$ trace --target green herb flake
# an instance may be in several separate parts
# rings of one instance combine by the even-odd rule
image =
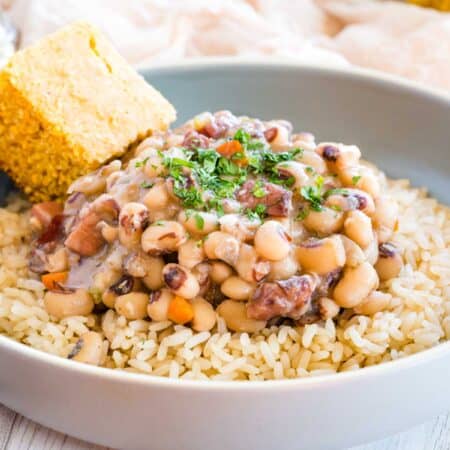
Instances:
[[[315,171],[313,167],[311,166],[306,166],[305,171],[309,174],[313,174]]]
[[[265,216],[266,212],[266,206],[262,204],[257,204],[255,208],[255,212],[257,213],[259,217],[261,217]]]
[[[163,220],[159,220],[155,222],[151,225],[156,226],[164,226],[164,222]]]
[[[299,221],[301,221],[305,219],[308,215],[309,214],[309,210],[307,207],[303,207],[305,208],[300,209],[295,219]]]
[[[361,176],[353,176],[352,179],[352,184],[355,185],[358,183],[361,178]]]
[[[143,160],[135,162],[135,168],[139,168],[145,166],[146,163],[149,159],[149,157],[144,158]]]
[[[250,142],[251,138],[250,134],[241,128],[242,129],[238,129],[233,137],[233,139],[239,141],[241,144],[246,145]]]
[[[95,304],[100,304],[102,301],[102,292],[99,288],[95,287],[91,287],[88,291],[92,298]]]
[[[339,195],[348,196],[349,194],[348,190],[344,188],[334,188],[326,191],[323,196],[325,200],[326,199],[333,195]]]
[[[259,181],[256,181],[252,190],[254,197],[259,198],[265,197],[267,194],[266,190],[265,189],[264,184],[261,180],[257,180]]]
[[[141,183],[140,187],[145,189],[149,189],[149,188],[153,187],[154,184],[153,183],[144,181],[144,182]]]
[[[196,225],[197,229],[202,230],[203,230],[204,226],[204,219],[199,213],[195,213],[197,214],[194,214],[194,218]]]

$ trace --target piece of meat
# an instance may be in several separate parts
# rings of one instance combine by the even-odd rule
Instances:
[[[99,214],[94,211],[91,211],[76,224],[64,243],[69,249],[83,256],[91,256],[97,253],[103,245],[105,241],[97,224],[103,219]]]
[[[246,208],[254,210],[256,206],[261,204],[266,206],[266,215],[278,217],[287,217],[292,207],[292,193],[281,186],[269,182],[264,183],[264,188],[267,194],[262,197],[257,197],[252,193],[255,186],[255,180],[249,180],[243,184],[237,193],[236,199]]]
[[[97,253],[103,245],[105,241],[97,224],[101,221],[114,222],[118,217],[120,209],[116,201],[109,195],[103,194],[94,201],[89,207],[86,214],[80,219],[75,221],[73,226],[64,243],[68,248],[82,256],[91,256]]]
[[[31,209],[31,215],[40,223],[43,228],[47,228],[50,224],[55,216],[61,215],[63,211],[63,207],[60,203],[52,201],[48,201],[46,202],[38,203],[34,205]]]
[[[210,141],[208,137],[195,131],[188,131],[185,135],[182,144],[182,146],[188,149],[201,148],[208,148],[210,143]]]
[[[258,287],[249,303],[247,311],[248,317],[258,320],[267,320],[279,316],[288,317],[297,320],[308,310],[315,287],[317,282],[316,278],[309,275],[303,275],[299,276],[294,276],[289,279],[263,283]]]

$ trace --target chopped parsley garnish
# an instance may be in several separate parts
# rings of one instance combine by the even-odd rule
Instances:
[[[139,168],[144,166],[149,159],[149,157],[144,158],[143,160],[135,162],[135,168]]]
[[[361,176],[353,176],[352,179],[352,184],[355,185],[356,185],[361,178]]]
[[[241,128],[242,129],[238,129],[233,137],[233,139],[239,141],[242,145],[246,146],[250,142],[251,138],[250,134]]]
[[[144,181],[145,182],[142,182],[140,186],[142,187],[140,188],[148,189],[152,187],[153,187],[154,184],[153,183]]]
[[[256,206],[254,211],[257,213],[260,218],[265,216],[266,212],[266,206],[262,204],[260,204]]]
[[[266,216],[266,206],[262,204],[258,204],[254,209],[255,210],[247,209],[244,212],[248,219],[252,221],[256,221],[256,220],[260,221],[262,219]]]
[[[309,213],[309,209],[307,207],[303,207],[305,208],[300,209],[296,217],[296,220],[300,220],[299,221],[303,220],[307,217]]]
[[[184,207],[189,208],[197,209],[205,205],[200,193],[194,186],[187,188],[178,186],[178,180],[175,180],[174,188],[173,189],[174,193],[182,202]]]
[[[163,220],[159,220],[155,222],[151,225],[156,226],[162,226],[164,225],[164,221]]]
[[[319,212],[323,210],[322,203],[323,198],[322,197],[321,190],[316,186],[303,186],[300,191],[302,196],[306,200],[310,203],[310,207],[315,211]]]
[[[311,174],[315,172],[314,168],[311,166],[307,166],[305,169],[305,171],[309,174]]]
[[[195,213],[197,214],[194,214],[194,218],[196,225],[197,229],[202,230],[203,230],[204,226],[204,219],[199,213]]]
[[[347,196],[349,193],[347,189],[343,188],[333,188],[335,189],[330,189],[326,191],[323,195],[324,199],[326,199],[332,195],[340,195]]]
[[[256,181],[252,190],[254,197],[259,198],[265,197],[267,193],[264,187],[264,183],[260,180]]]

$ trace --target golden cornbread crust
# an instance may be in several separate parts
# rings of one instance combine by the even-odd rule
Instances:
[[[100,32],[87,23],[77,22],[62,29],[34,45],[15,54],[0,75],[0,168],[6,171],[33,201],[63,198],[70,183],[81,175],[97,167],[112,158],[122,155],[132,143],[150,134],[152,130],[166,129],[176,116],[174,109],[164,97],[133,70],[108,42]]]

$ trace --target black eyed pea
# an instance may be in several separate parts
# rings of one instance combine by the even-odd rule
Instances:
[[[250,219],[244,215],[238,214],[226,214],[219,219],[220,226],[220,230],[231,235],[235,237],[239,240],[245,242],[253,239],[257,230],[261,223],[259,219],[255,218]]]
[[[340,235],[345,251],[346,259],[345,265],[351,267],[356,267],[363,263],[366,259],[365,254],[361,247],[352,240],[346,236]]]
[[[403,261],[399,251],[393,244],[387,242],[379,245],[379,256],[377,261],[375,265],[375,270],[377,271],[379,278],[383,281],[388,280],[397,276],[400,272],[403,267]]]
[[[94,173],[82,177],[73,182],[68,189],[68,194],[71,194],[75,192],[80,192],[86,195],[93,195],[98,194],[105,191],[106,185],[106,179],[98,174]]]
[[[214,309],[212,305],[202,297],[197,297],[190,301],[194,312],[194,316],[192,320],[191,325],[194,330],[199,332],[204,331],[208,331],[212,329],[216,323],[216,314]]]
[[[175,252],[187,239],[186,231],[182,225],[175,221],[166,221],[162,220],[152,224],[148,227],[146,229],[142,235],[141,242],[142,249],[147,253],[151,255],[158,255]]]
[[[200,286],[197,279],[192,272],[179,264],[169,263],[163,268],[163,276],[166,286],[176,295],[187,299],[191,299],[197,296],[200,290]]]
[[[373,198],[366,192],[358,189],[346,188],[327,197],[325,204],[326,206],[346,212],[346,211],[359,210],[370,216],[375,210],[375,206]]]
[[[240,246],[240,242],[233,236],[227,233],[216,231],[210,234],[209,234],[204,242],[204,249],[206,256],[210,259],[219,259],[231,265],[235,264],[238,258]]]
[[[357,188],[362,190],[366,192],[374,199],[379,198],[381,190],[380,184],[377,177],[373,172],[368,170],[364,170],[359,179],[353,178],[352,184]]]
[[[325,161],[330,171],[339,175],[339,172],[346,169],[347,167],[356,166],[359,162],[361,155],[361,153],[357,146],[351,145],[350,146],[334,143],[319,143],[315,150]]]
[[[135,163],[144,163],[144,173],[147,177],[152,178],[159,176],[165,173],[166,169],[163,162],[163,158],[160,154],[157,149],[153,148],[148,148],[141,151],[135,161]]]
[[[127,248],[133,248],[138,246],[141,239],[142,233],[148,222],[148,210],[145,205],[135,202],[131,202],[126,204],[121,208],[119,216],[119,226],[118,235],[120,243]]]
[[[290,238],[281,224],[273,220],[269,220],[261,225],[256,232],[254,240],[254,247],[259,256],[271,261],[277,261],[285,259],[290,251]]]
[[[53,253],[47,255],[47,259],[45,267],[48,272],[61,272],[67,270],[69,266],[68,253],[66,248],[63,247],[58,249]]]
[[[197,280],[200,287],[199,294],[197,295],[201,296],[205,295],[208,291],[210,287],[210,279],[209,275],[211,268],[210,264],[208,262],[204,262],[199,264],[192,268],[192,273]]]
[[[375,233],[373,239],[371,242],[364,250],[364,252],[366,259],[371,265],[375,265],[378,259],[379,255],[378,243],[377,241]]]
[[[164,208],[168,205],[170,201],[170,197],[167,190],[165,182],[159,182],[154,185],[148,189],[142,201],[147,208],[152,211],[159,210]]]
[[[44,296],[44,303],[46,311],[51,315],[58,319],[62,319],[66,317],[75,316],[85,316],[91,313],[94,308],[94,302],[91,296],[86,289],[79,288],[74,291],[47,291]]]
[[[110,225],[103,221],[99,223],[99,225],[102,237],[110,244],[114,242],[118,237],[119,233],[118,227]]]
[[[200,240],[189,239],[183,244],[179,247],[178,252],[178,262],[183,266],[190,269],[199,264],[206,259],[206,256],[203,247],[203,242]]]
[[[93,365],[97,366],[101,364],[103,353],[103,338],[99,333],[90,331],[81,335],[79,339],[68,356],[68,359]]]
[[[221,284],[228,278],[233,275],[233,270],[230,266],[223,262],[218,261],[211,262],[210,272],[209,274],[212,281],[217,284]]]
[[[346,236],[358,244],[361,248],[366,249],[373,239],[373,235],[372,224],[370,219],[367,215],[362,212],[358,210],[349,211],[346,218],[344,222],[344,232]]]
[[[338,211],[328,207],[323,207],[321,211],[317,211],[310,209],[307,215],[303,220],[303,225],[310,231],[315,232],[322,236],[329,235],[340,231],[344,222],[344,215],[342,211]]]
[[[310,271],[322,275],[333,271],[345,265],[346,259],[345,250],[342,241],[339,236],[335,235],[330,237],[319,239],[312,238],[305,241],[298,246],[296,250],[297,259],[303,271]]]
[[[260,281],[269,274],[271,265],[269,261],[261,260],[253,246],[246,244],[242,244],[240,248],[237,260],[234,266],[239,276],[246,281],[251,283]]]
[[[387,197],[381,197],[375,199],[375,210],[372,216],[373,224],[377,234],[378,240],[381,243],[386,242],[390,239],[397,224],[398,216],[398,206],[395,201]]]
[[[287,279],[296,274],[299,269],[299,265],[295,256],[294,252],[290,252],[284,260],[276,261],[271,263],[270,274],[269,272],[268,279],[271,281]]]
[[[357,314],[368,315],[372,315],[383,310],[387,309],[389,305],[392,298],[391,294],[375,290],[370,293],[361,303],[354,308],[354,310]]]
[[[147,315],[147,308],[149,297],[147,294],[140,292],[131,292],[124,295],[117,296],[115,303],[115,309],[118,314],[123,316],[127,319],[132,320],[144,319]]]
[[[340,306],[346,308],[352,308],[358,305],[368,296],[370,292],[378,287],[379,281],[378,276],[372,265],[367,262],[365,262],[357,267],[353,268],[348,267],[344,269],[343,275],[334,290],[333,297],[335,302]]]
[[[340,306],[333,300],[327,297],[321,297],[318,301],[319,311],[320,315],[323,320],[331,319],[335,317],[339,314],[340,308]]]
[[[253,333],[262,330],[266,325],[266,321],[253,319],[247,317],[247,307],[245,303],[228,299],[222,302],[217,308],[217,312],[224,320],[228,328],[233,331]]]
[[[285,179],[293,178],[294,181],[293,188],[299,189],[309,183],[309,177],[306,170],[307,166],[302,163],[295,161],[283,161],[285,162],[278,163],[275,167],[275,169],[282,178]]]
[[[323,174],[326,172],[327,168],[326,164],[323,158],[314,151],[309,150],[305,150],[294,159],[308,166],[313,168],[315,173],[319,174]],[[311,170],[306,169],[307,173]]]
[[[241,278],[237,276],[231,276],[222,283],[220,288],[222,293],[227,297],[236,300],[245,300],[249,299],[252,295],[255,289],[255,285],[246,281]]]
[[[148,156],[148,152],[150,151],[151,152],[155,150],[162,150],[164,147],[164,140],[162,136],[150,136],[143,140],[138,146],[135,151],[136,156],[137,155]]]
[[[99,291],[103,292],[116,282],[121,278],[121,272],[117,270],[113,270],[106,266],[104,269],[96,273],[93,278],[92,288]]]
[[[264,134],[271,147],[274,152],[282,151],[286,150],[289,146],[290,142],[290,132],[288,128],[280,124],[270,124],[274,126],[272,126],[265,131]]]
[[[208,212],[196,211],[187,214],[183,209],[178,216],[178,220],[182,223],[185,228],[190,234],[202,236],[207,235],[219,229],[219,221],[216,213],[212,212]]]
[[[168,320],[168,311],[169,305],[175,295],[169,290],[164,288],[160,290],[152,292],[149,298],[149,302],[147,308],[147,312],[150,318],[154,321],[164,321]]]

